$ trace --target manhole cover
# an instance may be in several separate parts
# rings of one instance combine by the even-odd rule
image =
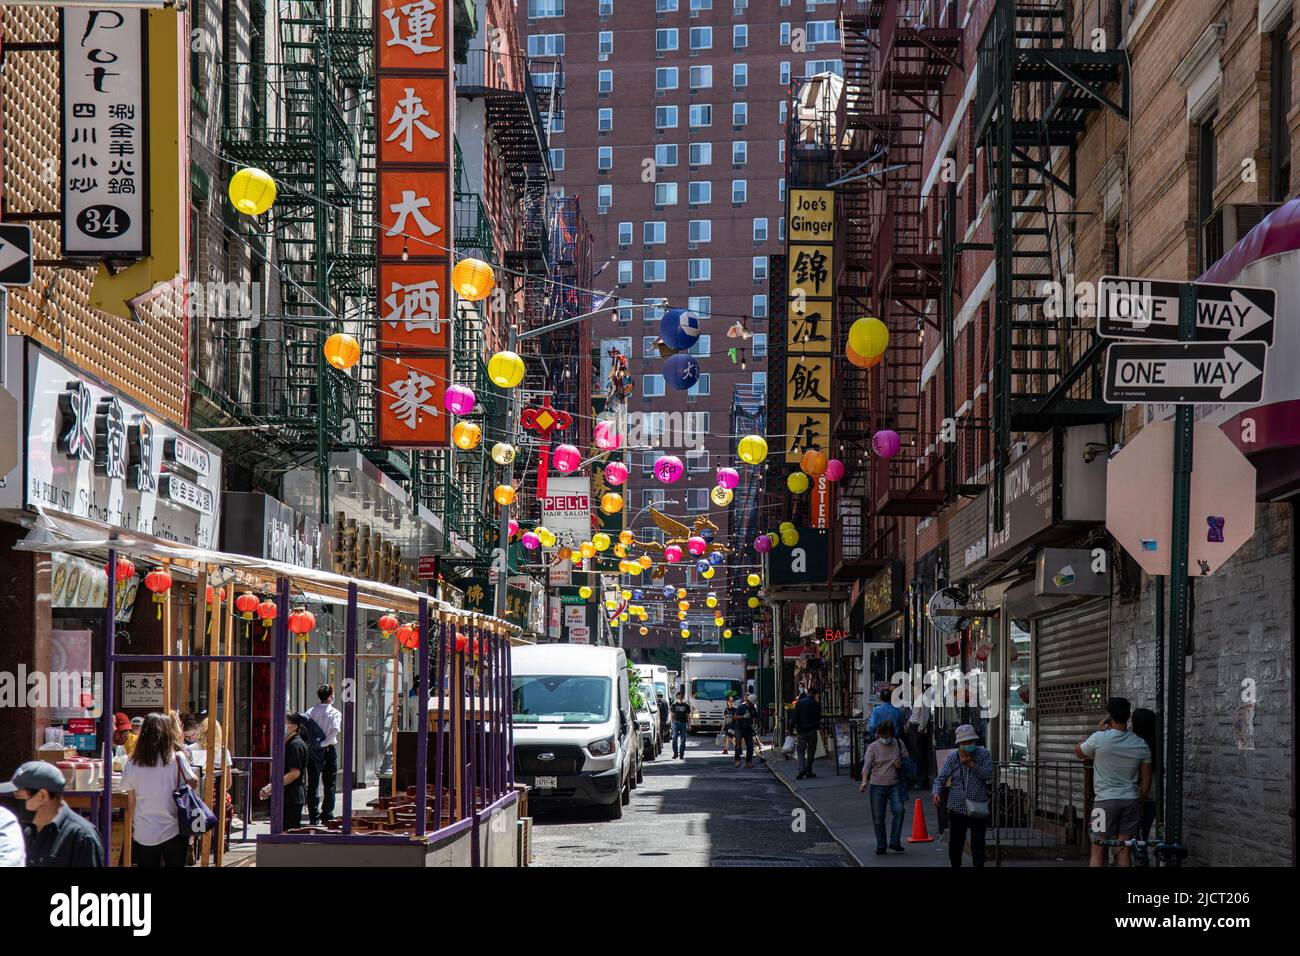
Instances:
[[[782,858],[752,857],[724,857],[713,859],[710,865],[716,867],[843,867],[847,864],[840,862],[823,860]]]

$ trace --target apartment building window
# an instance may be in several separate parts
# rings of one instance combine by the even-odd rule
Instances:
[[[777,141],[777,152],[778,154],[777,159],[778,163],[784,164],[785,160],[785,139],[783,137]]]
[[[643,243],[646,245],[665,244],[666,240],[666,223],[663,221],[647,221],[643,223]]]
[[[613,10],[614,4],[613,0],[599,0],[598,5],[598,15],[602,17],[608,17],[613,15]]]
[[[660,340],[657,335],[646,335],[642,337],[643,341],[642,358],[653,358],[658,357],[659,353],[656,343]]]
[[[557,17],[562,17],[565,13],[565,0],[528,0],[528,18],[535,19]]]
[[[755,372],[751,374],[751,387],[757,390],[765,391],[767,383],[767,372]]]
[[[686,489],[686,506],[688,511],[695,512],[707,511],[709,507],[708,489]]]
[[[785,242],[785,218],[780,216],[777,220],[777,242]]]
[[[602,171],[607,171],[611,169],[613,164],[613,148],[608,146],[598,147],[598,169]]]
[[[778,123],[783,126],[786,124],[788,116],[788,102],[782,99],[778,104]]]
[[[656,12],[675,12],[679,9],[678,4],[678,0],[656,0]]]
[[[768,273],[768,260],[766,256],[756,256],[752,258],[752,277],[754,281],[766,280]]]
[[[600,108],[598,111],[598,130],[602,132],[612,131],[613,126],[613,108]]]
[[[688,350],[691,355],[698,357],[709,357],[711,354],[711,336],[707,334],[700,334]],[[703,315],[708,313],[697,313]]]
[[[661,53],[675,51],[679,48],[678,32],[678,28],[660,28],[656,30],[656,52]]]
[[[711,377],[710,373],[702,373],[694,386],[687,390],[687,394],[693,397],[706,396],[711,395]],[[707,489],[701,489],[701,494],[707,494]]]
[[[791,63],[788,61],[781,61],[779,68],[779,83],[783,86],[788,86],[791,80]]]
[[[678,201],[678,183],[655,183],[655,206],[662,206],[675,205]]]
[[[707,88],[711,88],[713,84],[713,69],[712,65],[690,66],[689,77],[689,81],[691,90],[695,90]]]
[[[563,171],[565,167],[565,150],[561,148],[549,149],[550,164],[553,171]]]
[[[712,0],[690,0],[690,5],[689,9],[693,12],[712,10]]]
[[[711,203],[711,182],[691,182],[688,186],[688,202],[692,205],[699,205]]]
[[[678,144],[660,144],[655,146],[655,163],[656,167],[673,167],[678,165]]]
[[[565,110],[556,110],[547,114],[548,120],[548,128],[550,133],[563,133],[565,130]]]
[[[621,285],[630,284],[633,280],[633,262],[630,260],[620,260],[618,263],[618,283]]]
[[[806,62],[805,76],[814,76],[821,73],[831,73],[839,76],[843,76],[843,61],[839,59],[833,59],[831,60],[810,60]]]
[[[744,166],[747,162],[747,141],[734,141],[732,145],[732,164],[735,166]]]
[[[768,311],[768,298],[766,294],[754,294],[751,298],[751,315],[755,318],[763,318],[767,317]]]
[[[752,354],[754,358],[759,358],[766,357],[768,336],[766,333],[757,333],[753,336],[752,343]]]
[[[643,311],[644,320],[648,323],[655,322],[659,322],[662,318],[666,310],[667,300],[663,298],[650,298],[648,297],[643,300],[643,304],[647,306]]]
[[[732,180],[731,192],[732,202],[735,204],[744,204],[747,200],[747,180],[742,179]]]
[[[655,108],[655,126],[657,130],[676,128],[678,125],[678,106],[659,106]]]
[[[711,296],[694,296],[688,297],[687,306],[690,311],[694,312],[702,318],[709,318],[711,315]]]
[[[553,34],[530,34],[527,39],[527,49],[529,57],[562,57],[565,53],[565,34],[561,33]]]
[[[805,25],[807,46],[810,48],[819,43],[839,43],[838,23],[834,20],[820,20],[818,21],[807,21]]]
[[[707,104],[694,104],[689,107],[689,119],[691,128],[700,128],[712,126],[712,106]]]
[[[744,63],[733,64],[733,87],[739,89],[748,86],[748,65]]]
[[[648,283],[661,283],[666,281],[666,260],[659,259],[657,260],[643,260],[643,282]]]
[[[614,83],[613,72],[611,69],[602,69],[598,71],[598,93],[608,93],[612,92]]]
[[[712,157],[712,143],[702,142],[700,143],[692,143],[688,145],[688,163],[692,166],[700,166],[711,165]]]
[[[705,219],[703,220],[693,219],[688,221],[688,242],[696,244],[711,242],[711,220]]]
[[[734,127],[742,127],[748,124],[748,107],[746,102],[737,102],[732,104],[732,123]]]
[[[738,24],[733,26],[733,49],[740,50],[747,48],[748,44],[748,25],[744,24]]]
[[[619,322],[630,322],[634,310],[632,307],[633,303],[631,299],[621,297],[617,300],[618,304],[617,314]]]
[[[752,223],[752,234],[754,242],[766,242],[768,239],[768,219],[765,217],[755,217]]]
[[[672,90],[678,88],[678,67],[664,67],[662,68],[656,68],[656,91],[662,91]]]
[[[612,207],[613,186],[608,184],[598,185],[598,209],[603,210],[607,210]]]
[[[748,0],[732,0],[733,6],[733,15],[740,15],[748,8]]]
[[[1269,199],[1273,202],[1285,202],[1291,191],[1291,141],[1288,118],[1292,103],[1291,92],[1293,61],[1288,38],[1292,25],[1292,16],[1288,15],[1270,35],[1271,52],[1270,75],[1270,166]]]
[[[784,202],[786,197],[786,181],[784,177],[778,179],[778,201]]]
[[[1197,149],[1197,190],[1198,258],[1201,272],[1205,270],[1223,254],[1221,231],[1216,238],[1212,233],[1214,206],[1214,194],[1217,184],[1217,142],[1213,126],[1218,116],[1213,115],[1198,124]]]
[[[663,374],[647,374],[642,376],[643,392],[643,397],[662,397],[665,393],[665,382]]]
[[[633,223],[629,221],[623,221],[618,223],[618,244],[621,246],[628,246],[632,243],[633,229]]]
[[[710,456],[708,450],[692,450],[687,452],[684,456],[687,469],[689,474],[697,474],[707,471],[709,467]]]
[[[707,281],[711,280],[711,259],[705,258],[692,258],[688,260],[688,280],[693,282],[698,281]]]
[[[779,45],[784,47],[791,45],[791,24],[788,22],[781,22],[779,29]]]
[[[706,27],[690,27],[689,34],[690,49],[693,51],[707,50],[712,48],[712,27],[704,26]]]
[[[612,31],[600,31],[598,35],[598,53],[605,56],[611,55],[614,50],[614,35]]]

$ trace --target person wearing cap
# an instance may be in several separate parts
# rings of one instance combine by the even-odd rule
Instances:
[[[63,801],[65,782],[62,772],[54,765],[45,761],[30,761],[21,765],[10,782],[0,784],[0,793],[13,794],[31,820],[24,830],[27,851],[26,864],[32,867],[99,867],[104,865],[104,850],[99,834],[90,822],[69,808]]]
[[[994,768],[990,752],[978,743],[980,737],[972,725],[964,724],[956,727],[955,740],[958,747],[949,754],[933,783],[932,794],[934,805],[940,808],[942,789],[948,784],[947,810],[950,831],[949,850],[950,865],[954,868],[961,867],[967,833],[970,837],[972,864],[983,868],[985,860],[985,835],[990,819],[989,804]]]
[[[138,728],[134,726],[134,722],[124,712],[115,712],[114,717],[113,745],[124,747],[128,757],[133,753],[138,737]]]

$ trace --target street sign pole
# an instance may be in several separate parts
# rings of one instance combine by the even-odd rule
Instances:
[[[1189,591],[1188,568],[1191,484],[1193,461],[1193,404],[1178,404],[1176,411],[1174,438],[1173,491],[1170,592],[1168,737],[1165,796],[1165,843],[1182,846],[1185,698],[1185,650],[1188,640],[1188,605]],[[1197,288],[1193,283],[1184,283],[1179,289],[1179,340],[1186,342],[1195,338]]]

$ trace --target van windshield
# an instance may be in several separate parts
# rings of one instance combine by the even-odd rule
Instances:
[[[562,723],[594,723],[603,722],[609,719],[612,683],[610,678],[594,676],[555,676],[516,676],[512,680],[513,715],[515,720]]]
[[[697,700],[714,701],[721,701],[730,695],[739,696],[740,688],[740,682],[735,680],[717,679],[698,679],[691,682],[691,696]]]

